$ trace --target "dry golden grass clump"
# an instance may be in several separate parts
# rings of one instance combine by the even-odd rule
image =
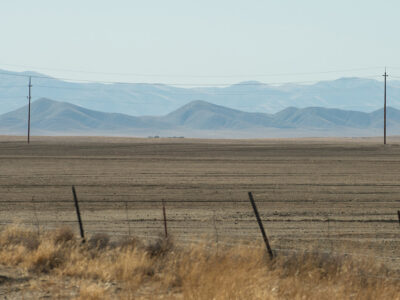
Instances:
[[[133,238],[118,242],[111,242],[107,235],[95,235],[83,244],[68,227],[46,232],[40,236],[35,232],[12,225],[0,232],[0,264],[23,268],[37,277],[49,274],[61,281],[72,279],[80,283],[78,299],[137,299],[143,298],[220,299],[400,299],[400,283],[389,269],[370,260],[357,260],[346,257],[321,254],[312,252],[290,255],[279,255],[271,262],[262,247],[250,247],[243,245],[219,248],[217,254],[215,247],[206,243],[199,245],[176,246],[171,239],[162,239],[147,245]]]

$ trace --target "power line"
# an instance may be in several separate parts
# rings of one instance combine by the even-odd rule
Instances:
[[[200,87],[212,87],[235,86],[252,86],[273,85],[296,84],[309,84],[318,82],[319,80],[296,81],[276,82],[270,82],[266,83],[256,82],[228,83],[221,83],[217,84],[213,83],[179,83],[179,82],[164,84],[166,83],[156,83],[134,82],[112,81],[106,81],[83,79],[79,79],[60,77],[54,77],[42,75],[29,75],[0,71],[1,75],[22,77],[29,78],[29,77],[33,78],[54,80],[58,80],[74,82],[81,82],[97,84],[112,84],[129,85],[134,84],[166,86],[177,86]],[[371,75],[369,76],[364,76],[361,78],[378,78],[378,75]],[[330,71],[324,72],[329,73]]]
[[[133,84],[140,85],[140,84],[145,85],[171,86],[200,86],[198,87],[209,86],[221,87],[224,86],[248,86],[246,85],[255,86],[253,85],[260,86],[264,85],[285,84],[297,84],[314,83],[317,81],[309,81],[287,82],[279,82],[264,84],[266,83],[254,82],[230,83],[221,84],[207,83],[198,84],[192,83],[171,83],[167,84],[161,83],[155,83],[133,82],[109,81],[100,81],[77,79],[56,77],[33,75],[29,75],[12,73],[1,71],[0,74],[8,76],[15,76],[29,78],[48,79],[53,80],[74,81],[90,83],[107,84],[114,84],[129,85]]]
[[[9,66],[20,67],[32,69],[37,69],[57,71],[76,73],[96,74],[109,75],[127,76],[148,77],[171,77],[178,78],[176,77],[203,78],[229,78],[252,77],[272,77],[277,76],[304,75],[323,74],[361,71],[377,69],[382,69],[382,66],[369,67],[346,69],[341,69],[324,71],[302,72],[285,73],[253,74],[231,74],[207,75],[185,74],[165,74],[155,73],[151,74],[147,73],[125,73],[111,72],[93,71],[68,69],[52,68],[32,66],[22,65],[9,64],[5,64],[1,63],[0,65]]]
[[[5,99],[3,100],[8,99],[22,99],[20,98],[26,99],[26,95],[22,95],[18,96],[18,95],[16,96],[14,95],[10,97],[6,97],[0,98],[1,99]],[[25,87],[26,89],[26,86]]]
[[[168,92],[168,95],[180,95],[185,96],[189,95],[204,96],[224,96],[228,95],[233,96],[239,95],[237,96],[244,95],[256,95],[258,91],[251,90],[253,91],[245,92],[213,92],[211,93],[208,91],[199,90],[196,92],[189,93],[185,91],[181,92]],[[64,87],[60,86],[38,85],[34,85],[37,87],[55,89],[76,90],[93,91],[97,91],[97,89],[94,89],[82,87]],[[149,92],[132,90],[134,91],[129,91],[133,94],[139,94],[144,95],[142,94],[153,95],[157,95],[158,91]]]
[[[33,75],[29,75],[12,73],[1,71],[0,73],[1,75],[12,76],[23,77],[27,78],[31,77],[32,78],[44,79],[57,80],[68,81],[75,82],[73,81],[90,83],[107,84],[117,84],[126,85],[135,84],[140,85],[140,84],[144,85],[175,86],[215,86],[217,87],[231,85],[267,85],[259,82],[249,82],[224,84],[202,83],[204,84],[186,83],[171,83],[167,84],[161,83],[156,83],[134,82],[108,81],[102,81],[88,80],[56,77]],[[312,83],[316,81],[303,81],[301,82],[286,82],[272,83],[270,84],[301,83]]]
[[[83,87],[66,87],[56,86],[40,85],[36,85],[36,87],[49,88],[54,89],[58,89],[77,90],[87,90],[85,91],[92,90],[94,91],[98,89],[90,89]],[[207,92],[203,91],[199,91],[196,93],[190,93],[184,92],[180,93],[178,92],[170,92],[167,94],[182,95],[197,95],[201,93],[207,94]],[[244,93],[240,94],[236,93],[213,93],[209,95],[247,95],[250,93]],[[157,91],[150,92],[136,91],[131,91],[131,92],[139,94],[147,94],[152,95],[157,94]]]
[[[0,88],[7,88],[22,87],[26,87],[26,85],[0,85]]]
[[[109,84],[133,85],[147,85],[160,86],[164,87],[169,86],[200,87],[219,87],[224,88],[222,87],[243,86],[266,86],[270,87],[274,85],[307,84],[311,84],[319,82],[318,80],[309,80],[307,81],[291,81],[269,82],[252,82],[230,83],[223,83],[219,84],[211,83],[167,83],[169,84],[163,83],[156,83],[134,82],[111,82],[97,81],[93,81],[90,83]],[[379,75],[371,75],[369,76],[364,76],[361,78],[379,78]],[[46,86],[47,88],[51,86]],[[64,88],[63,86],[59,88]],[[45,87],[44,84],[42,87]]]

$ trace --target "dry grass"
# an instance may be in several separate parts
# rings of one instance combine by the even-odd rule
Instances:
[[[220,248],[217,255],[214,247],[206,244],[177,247],[171,240],[160,240],[146,246],[132,239],[128,242],[103,244],[109,237],[102,236],[92,237],[92,243],[83,243],[67,228],[47,232],[40,236],[29,230],[14,226],[4,229],[0,234],[0,264],[24,268],[31,274],[38,277],[48,274],[59,281],[74,280],[79,283],[79,295],[77,299],[108,299],[115,298],[126,299],[149,298],[222,299],[400,299],[400,284],[391,277],[397,276],[382,266],[378,265],[371,260],[356,260],[344,257],[309,252],[290,256],[281,255],[270,261],[263,248],[251,247],[240,245],[232,247]]]

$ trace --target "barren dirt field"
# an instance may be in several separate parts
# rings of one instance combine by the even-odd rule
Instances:
[[[273,249],[278,252],[309,249],[350,253],[357,255],[370,255],[393,268],[400,268],[400,228],[396,213],[400,208],[400,147],[398,138],[389,138],[390,144],[384,147],[378,139],[227,140],[153,139],[61,137],[34,137],[28,146],[24,137],[0,137],[0,225],[18,223],[40,230],[68,225],[78,232],[71,186],[75,185],[80,203],[85,232],[89,235],[99,232],[110,234],[114,239],[126,234],[151,239],[164,232],[161,200],[165,199],[169,234],[182,243],[195,242],[206,236],[212,243],[234,243],[240,240],[262,240],[247,194],[251,190],[256,201]]]

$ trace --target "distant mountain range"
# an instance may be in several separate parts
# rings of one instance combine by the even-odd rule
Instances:
[[[383,121],[383,110],[380,109],[370,113],[317,107],[301,108],[290,107],[274,114],[245,112],[213,104],[203,101],[193,101],[170,113],[163,116],[133,116],[116,113],[106,113],[88,109],[68,103],[55,101],[43,98],[33,102],[31,106],[31,126],[33,135],[110,135],[133,136],[147,136],[151,135],[170,136],[205,137],[258,137],[293,136],[365,136],[381,134]],[[0,115],[0,134],[25,134],[27,125],[27,105],[14,111]],[[389,134],[400,134],[400,110],[388,107],[388,122]]]
[[[14,110],[26,104],[27,86],[27,75],[33,75],[32,82],[33,86],[32,91],[33,99],[47,98],[83,106],[89,109],[106,112],[124,113],[130,115],[140,116],[149,115],[165,115],[195,100],[201,100],[243,111],[266,113],[276,113],[288,107],[304,108],[309,107],[320,107],[371,112],[383,107],[383,83],[374,79],[352,78],[345,78],[329,81],[324,81],[309,85],[297,84],[272,85],[253,81],[243,82],[226,87],[211,87],[183,88],[161,84],[107,84],[70,82],[49,78],[42,74],[31,72],[0,71],[0,114]],[[400,109],[400,81],[388,80],[388,105]]]

